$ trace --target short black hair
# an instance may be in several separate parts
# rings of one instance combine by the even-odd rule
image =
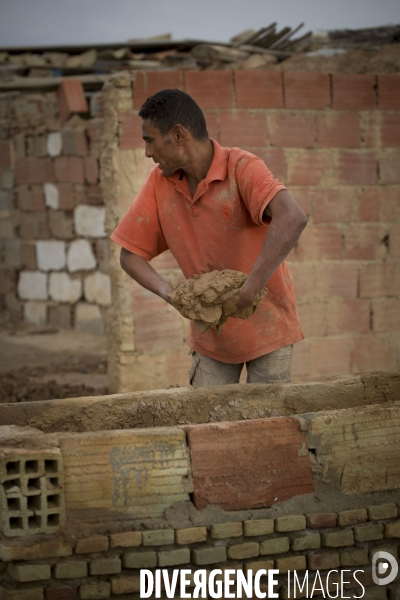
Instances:
[[[142,106],[139,112],[139,116],[144,119],[149,119],[154,127],[159,129],[162,135],[166,135],[175,125],[179,124],[188,129],[196,140],[202,141],[208,138],[206,123],[203,112],[194,100],[186,93],[177,89],[164,89],[149,97]]]

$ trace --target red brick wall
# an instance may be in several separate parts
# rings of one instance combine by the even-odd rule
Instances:
[[[400,75],[360,75],[255,71],[188,72],[137,72],[133,88],[134,110],[121,114],[120,149],[142,148],[138,110],[148,96],[165,87],[177,87],[191,94],[204,111],[210,135],[226,146],[240,146],[263,158],[276,177],[281,179],[309,217],[308,225],[289,258],[296,285],[300,317],[306,340],[296,345],[292,380],[308,380],[339,374],[376,369],[390,370],[399,368],[400,323]],[[135,289],[135,302],[140,303],[141,290]]]

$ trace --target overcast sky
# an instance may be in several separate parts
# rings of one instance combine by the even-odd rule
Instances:
[[[305,21],[304,33],[309,30],[325,30],[339,28],[359,28],[400,23],[400,0],[151,0],[0,0],[0,47],[18,46],[103,43],[108,42],[123,42],[131,38],[141,38],[169,32],[173,34],[173,39],[193,38],[220,41],[228,41],[230,37],[247,28],[257,29],[277,20],[279,26],[297,26],[301,21]]]

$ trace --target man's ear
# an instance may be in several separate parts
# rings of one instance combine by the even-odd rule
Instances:
[[[177,144],[181,145],[187,142],[189,138],[190,133],[186,128],[179,124],[177,124],[172,128],[171,133],[174,139]]]

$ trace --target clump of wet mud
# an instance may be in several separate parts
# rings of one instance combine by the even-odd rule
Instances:
[[[185,317],[194,321],[199,331],[204,332],[216,326],[218,334],[229,317],[247,319],[253,315],[267,292],[265,288],[257,295],[251,305],[241,309],[237,309],[236,305],[240,295],[241,289],[247,278],[246,274],[234,270],[226,269],[221,271],[215,270],[177,284],[170,295],[172,305]]]

